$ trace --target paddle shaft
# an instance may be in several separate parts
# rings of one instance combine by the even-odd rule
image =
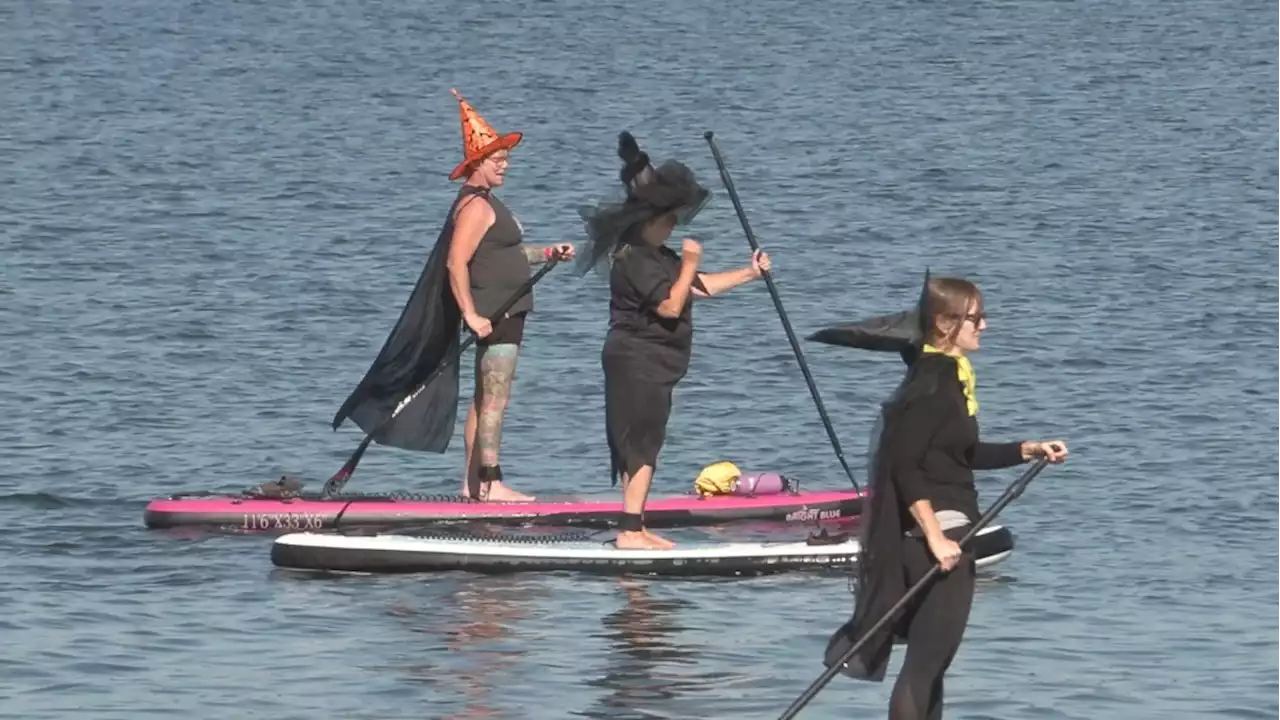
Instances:
[[[389,425],[423,390],[444,373],[449,366],[458,361],[462,354],[477,340],[477,336],[472,332],[451,355],[438,365],[431,375],[408,396],[398,404],[389,416],[368,433],[341,469],[327,481],[322,492],[322,497],[329,497],[340,491],[349,479],[376,434]],[[531,290],[536,283],[560,262],[563,255],[559,252],[554,252],[548,261],[517,290],[510,298],[505,301],[489,319],[494,328],[517,301]]]
[[[770,272],[765,270],[762,274],[780,318],[786,334],[795,355],[838,459],[856,490],[861,491],[845,458],[841,447],[786,312],[783,306]],[[706,131],[705,136],[717,165],[723,182],[729,194],[748,241],[753,251],[759,251],[759,246],[749,224],[744,210],[726,165],[714,140],[714,132]]]
[[[778,720],[790,720],[825,686],[868,640],[897,614],[941,569],[941,564],[935,564],[920,580],[911,587],[897,603],[856,642],[849,648],[839,660],[827,668],[787,709]],[[962,551],[974,536],[993,520],[1008,503],[1020,496],[1030,482],[1047,465],[1047,458],[1042,457],[1005,491],[958,542]]]

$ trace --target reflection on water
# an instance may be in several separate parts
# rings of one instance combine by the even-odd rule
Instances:
[[[626,597],[626,605],[602,618],[603,632],[599,635],[610,647],[603,676],[587,681],[588,686],[609,691],[581,714],[585,717],[615,719],[666,717],[658,712],[676,702],[693,683],[674,670],[675,666],[696,664],[701,651],[699,646],[677,636],[686,629],[675,621],[680,611],[695,608],[695,603],[682,599],[654,599],[645,580],[620,578],[617,585]]]
[[[506,578],[481,576],[461,578],[455,586],[422,597],[421,607],[402,602],[391,604],[387,611],[409,632],[400,644],[414,661],[396,667],[409,681],[428,684],[443,697],[442,706],[451,706],[453,710],[441,713],[439,707],[424,708],[424,716],[446,720],[480,720],[502,716],[500,706],[512,699],[501,695],[501,678],[509,676],[524,652],[500,647],[503,642],[513,639],[515,630],[528,616],[529,603],[539,599],[530,585]],[[426,639],[416,647],[414,637]]]

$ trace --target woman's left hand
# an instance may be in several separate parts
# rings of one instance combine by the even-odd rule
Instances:
[[[771,261],[767,253],[762,250],[757,250],[753,252],[751,264],[752,269],[756,277],[761,277],[764,272],[771,270]]]
[[[575,255],[575,247],[570,243],[559,243],[551,245],[550,249],[554,252],[560,253],[563,259],[572,259]]]
[[[1065,462],[1069,453],[1066,443],[1060,440],[1052,440],[1050,441],[1026,441],[1022,443],[1021,453],[1024,460],[1029,460],[1034,457],[1041,456],[1047,457],[1048,461],[1055,464]]]

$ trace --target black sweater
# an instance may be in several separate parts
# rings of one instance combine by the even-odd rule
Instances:
[[[917,525],[909,510],[911,503],[927,498],[935,511],[957,510],[975,522],[980,515],[972,471],[1022,464],[1020,443],[981,443],[976,418],[969,416],[955,358],[935,353],[912,355],[906,376],[892,398],[884,404],[880,436],[872,469],[870,501],[862,536],[864,550],[856,568],[858,580],[853,617],[831,636],[823,658],[829,667],[861,637],[866,640],[841,672],[852,677],[883,681],[896,635],[902,637],[903,627],[890,622],[868,636],[869,629],[893,608],[907,590],[903,562],[903,534]]]
[[[911,504],[922,499],[929,500],[934,511],[957,510],[975,522],[980,515],[973,471],[1009,467],[1023,463],[1019,442],[989,443],[980,441],[977,419],[968,415],[962,384],[958,377],[955,357],[930,352],[917,359],[908,383],[912,385],[908,400],[894,424],[888,448],[891,474],[896,487],[903,528],[911,528],[916,524],[909,512]]]

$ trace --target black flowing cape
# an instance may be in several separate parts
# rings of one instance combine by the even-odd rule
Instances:
[[[455,428],[459,393],[459,361],[451,361],[460,345],[461,312],[450,287],[447,265],[456,208],[465,197],[488,194],[485,189],[463,185],[451,206],[441,232],[397,321],[387,337],[382,348],[363,378],[341,406],[333,420],[335,430],[349,417],[367,434],[377,430],[374,440],[379,444],[408,450],[442,452],[447,449]],[[378,429],[411,394],[447,360],[448,366],[383,427]]]
[[[856,584],[853,617],[830,637],[824,656],[824,664],[830,667],[904,596],[908,590],[901,558],[901,549],[906,528],[902,527],[901,504],[893,477],[895,470],[893,463],[895,445],[902,437],[899,423],[908,408],[946,387],[942,381],[949,375],[954,382],[955,363],[944,356],[915,356],[909,364],[905,377],[891,397],[883,403],[871,454],[869,501],[862,514],[861,547],[855,568]],[[895,619],[881,627],[840,670],[847,676],[879,682],[883,680],[895,639],[905,641],[905,620],[910,614],[909,604]]]
[[[949,372],[954,382],[955,363],[922,354],[928,315],[927,291],[930,274],[927,269],[916,306],[905,311],[825,328],[807,339],[828,344],[880,352],[897,352],[907,367],[903,380],[883,405],[870,443],[869,462],[869,496],[861,515],[860,549],[855,568],[855,600],[853,616],[830,637],[824,655],[824,665],[831,667],[908,592],[900,555],[904,533],[899,498],[893,476],[894,447],[901,437],[900,421],[908,408],[945,386],[939,381]],[[908,606],[892,621],[884,624],[839,671],[852,678],[882,682],[895,639],[905,640],[905,619],[910,616]]]

